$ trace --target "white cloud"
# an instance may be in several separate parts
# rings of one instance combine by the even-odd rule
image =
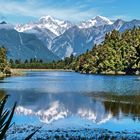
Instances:
[[[111,19],[116,20],[118,19],[129,20],[132,18],[127,15],[123,14],[121,15],[117,15],[110,17]]]
[[[1,0],[0,3],[0,13],[4,15],[8,14],[12,15],[25,16],[38,17],[36,18],[46,15],[50,15],[58,18],[71,20],[76,21],[87,19],[95,16],[98,14],[100,14],[98,10],[95,8],[91,8],[87,9],[86,4],[76,3],[75,6],[67,6],[62,8],[62,6],[52,5],[50,3],[43,5],[44,4],[39,2],[41,1],[33,0],[27,0],[24,2],[5,0]]]

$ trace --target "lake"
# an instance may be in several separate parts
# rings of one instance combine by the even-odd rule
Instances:
[[[9,94],[10,96],[8,102],[7,107],[11,107],[16,100],[18,103],[13,121],[18,125],[39,125],[46,126],[50,129],[51,128],[88,128],[103,128],[108,129],[113,131],[132,130],[140,130],[140,77],[136,76],[117,76],[95,75],[91,75],[81,74],[73,72],[57,72],[27,72],[26,76],[14,77],[10,77],[0,80],[0,94]]]

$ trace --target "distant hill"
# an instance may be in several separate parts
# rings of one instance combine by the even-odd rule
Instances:
[[[13,59],[19,59],[23,60],[33,58],[42,59],[42,60],[47,62],[50,61],[57,60],[60,58],[54,54],[45,46],[44,45],[36,36],[37,35],[32,34],[22,33],[18,32],[15,30],[11,28],[11,26],[6,25],[1,27],[0,28],[0,45],[5,45],[3,46],[7,48],[7,53],[8,59],[12,58]]]

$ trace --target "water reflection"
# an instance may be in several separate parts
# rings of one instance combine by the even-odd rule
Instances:
[[[139,95],[133,96],[124,96],[112,94],[104,93],[92,93],[92,95],[88,93],[79,94],[75,93],[69,93],[51,94],[47,93],[47,94],[35,92],[36,91],[26,91],[20,92],[22,91],[16,93],[15,91],[11,96],[10,101],[11,99],[11,105],[13,100],[18,100],[19,105],[18,106],[16,110],[17,115],[34,116],[38,117],[40,121],[45,123],[48,124],[56,121],[61,119],[65,119],[70,117],[75,116],[91,121],[92,123],[101,124],[109,122],[112,118],[116,118],[117,120],[121,120],[121,119],[126,117],[130,118],[135,121],[135,120],[139,120],[140,114],[139,106],[140,107],[139,101],[140,97]],[[39,95],[41,94],[42,96]]]
[[[125,115],[129,115],[133,120],[137,120],[137,118],[140,122],[140,104],[127,103],[115,102],[104,101],[104,105],[107,112],[111,112],[111,114],[115,117],[120,117],[118,116],[122,113]]]
[[[89,98],[87,98],[83,95],[75,93],[69,93],[51,94],[45,94],[40,92],[40,93],[33,91],[22,91],[18,92],[14,92],[11,95],[9,102],[9,105],[12,104],[13,100],[17,100],[18,102],[18,106],[16,110],[16,113],[20,115],[34,115],[38,116],[41,121],[46,123],[50,123],[56,120],[62,119],[73,116],[79,116],[82,118],[84,118],[90,120],[94,122],[99,123],[104,120],[109,120],[107,119],[112,117],[111,113],[106,113],[103,104],[99,101],[93,101]],[[42,96],[39,95],[41,94]]]
[[[140,122],[134,123],[140,120],[140,102],[140,82],[136,76],[133,77],[129,76],[105,76],[83,75],[75,73],[63,72],[36,72],[34,73],[28,73],[28,75],[23,77],[14,77],[4,79],[3,83],[0,83],[0,87],[4,93],[11,95],[8,102],[8,106],[11,107],[14,101],[18,101],[18,106],[16,109],[16,117],[15,121],[19,122],[18,120],[24,124],[27,121],[23,121],[23,117],[33,118],[33,120],[30,120],[30,123],[34,122],[34,116],[41,122],[48,124],[56,122],[63,119],[66,124],[67,118],[75,118],[71,121],[82,119],[83,125],[87,120],[95,127],[100,127],[111,128],[115,124],[119,129],[127,126],[127,129],[140,128]]]
[[[91,94],[87,94],[94,100],[100,100],[103,104],[105,108],[106,112],[110,112],[113,116],[118,118],[118,120],[121,113],[122,115],[122,113],[127,116],[129,115],[133,120],[137,120],[136,119],[140,120],[140,95],[120,95],[113,93],[89,93]]]
[[[65,98],[62,98],[58,96],[56,98],[56,95],[52,96],[48,96],[46,95],[41,98],[43,99],[38,98],[39,96],[35,95],[32,99],[34,100],[30,100],[31,98],[27,96],[23,97],[20,97],[20,101],[19,106],[16,110],[18,114],[31,115],[36,115],[40,117],[42,122],[48,123],[52,122],[56,120],[71,116],[72,115],[77,115],[81,117],[92,121],[97,123],[106,122],[103,120],[108,120],[113,117],[115,117],[119,119],[120,114],[127,115],[133,119],[134,120],[136,119],[140,119],[140,112],[139,107],[140,109],[140,104],[139,102],[140,96],[116,96],[110,95],[110,99],[108,94],[108,97],[103,99],[101,95],[98,98],[94,96],[92,101],[89,99],[84,99],[84,97],[75,98],[75,96],[65,96]],[[71,100],[73,101],[71,103],[70,99]],[[43,106],[42,104],[43,101]]]
[[[3,90],[0,90],[0,99],[2,99],[6,94],[7,93]]]

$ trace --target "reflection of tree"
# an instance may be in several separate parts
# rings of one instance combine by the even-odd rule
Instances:
[[[140,119],[140,104],[131,103],[117,102],[104,101],[104,105],[107,112],[111,112],[113,115],[113,116],[117,117],[115,116],[119,116],[120,111],[121,112],[127,115],[131,115],[133,119]]]
[[[0,99],[2,99],[6,94],[7,93],[3,90],[0,90]]]
[[[133,120],[138,119],[140,120],[140,95],[118,95],[114,93],[115,94],[111,93],[110,94],[104,93],[97,93],[95,94],[90,94],[90,95],[94,100],[97,99],[95,100],[100,100],[102,101],[105,108],[106,112],[111,112],[114,117],[115,117],[119,116],[120,112],[121,112],[126,115],[131,115]]]

